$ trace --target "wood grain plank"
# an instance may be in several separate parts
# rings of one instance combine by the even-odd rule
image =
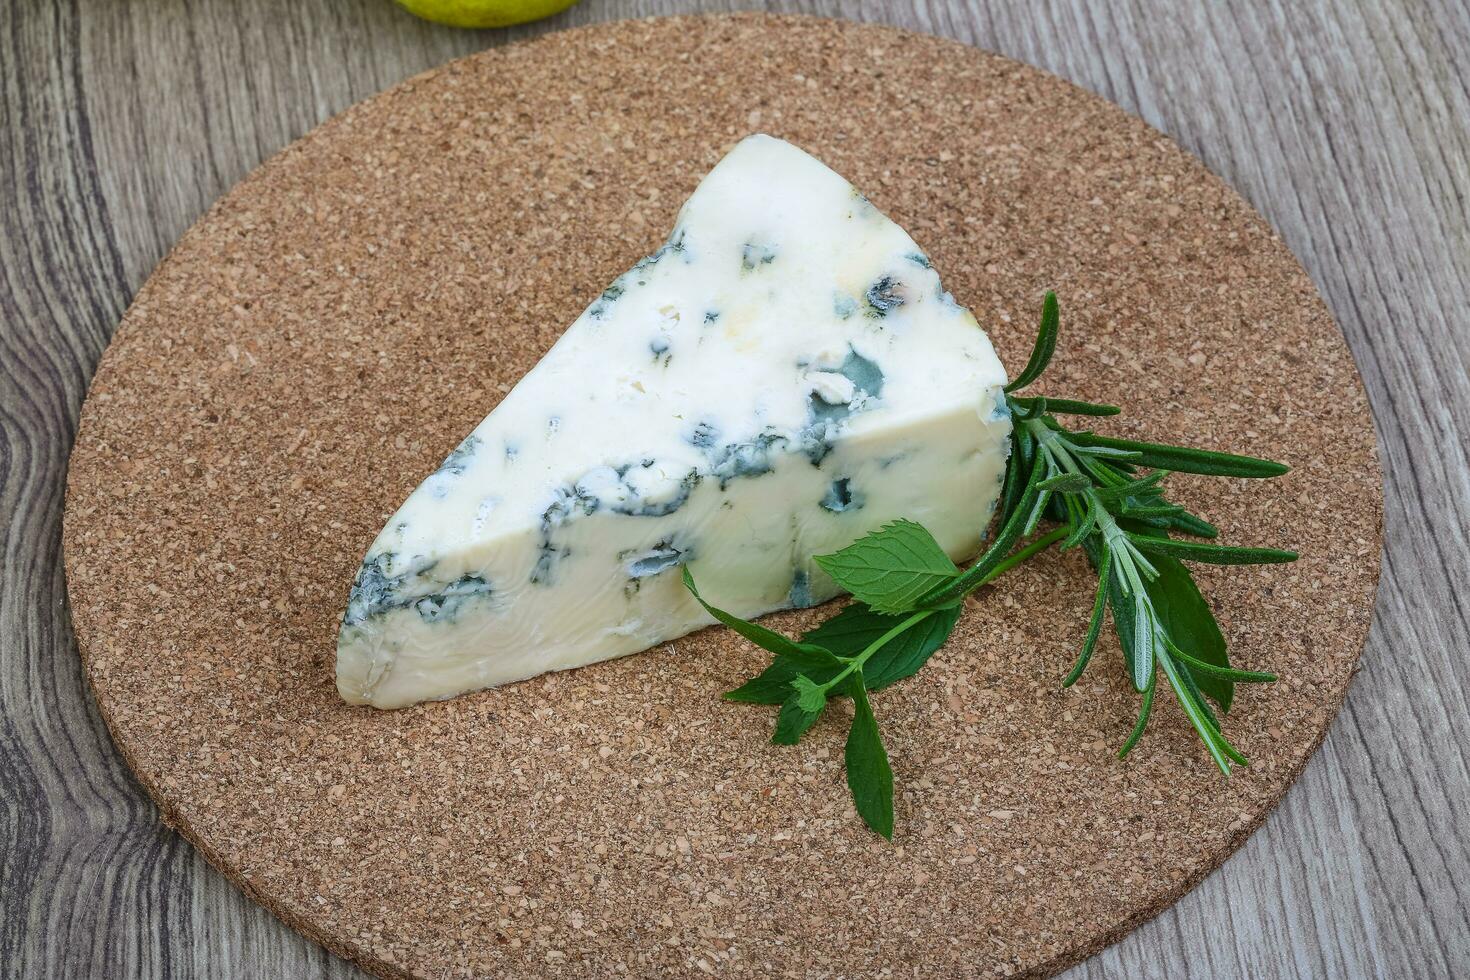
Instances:
[[[766,3],[590,0],[548,23],[499,33],[456,32],[417,22],[382,0],[312,5],[291,2],[7,0],[0,4],[0,306],[0,530],[0,972],[25,977],[348,977],[356,972],[272,920],[165,829],[118,762],[84,689],[67,623],[59,560],[60,492],[77,410],[93,367],[127,300],[171,244],[219,194],[263,159],[328,116],[402,78],[488,44],[612,17],[701,10],[772,9],[881,21],[958,38],[1050,69],[1131,109],[1199,155],[1269,218],[1321,287],[1360,361],[1377,417],[1388,483],[1384,582],[1364,668],[1326,744],[1276,814],[1226,867],[1154,922],[1073,973],[1077,976],[1451,976],[1470,965],[1470,839],[1452,820],[1470,794],[1470,761],[1456,727],[1467,715],[1470,636],[1470,459],[1470,300],[1470,10],[1455,0],[1277,0],[1259,3],[928,0],[907,4],[805,0]]]

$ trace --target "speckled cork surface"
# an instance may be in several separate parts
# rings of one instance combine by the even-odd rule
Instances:
[[[1382,485],[1366,398],[1343,340],[1305,273],[1264,222],[1195,160],[1122,110],[1038,71],[943,40],[823,20],[740,17],[617,23],[487,52],[412,80],[338,117],[273,159],[213,207],[142,289],[103,360],[84,410],[67,497],[65,548],[73,615],[88,674],[120,749],[172,823],[256,900],[334,950],[385,976],[990,976],[1049,973],[1093,952],[1165,906],[1226,857],[1266,815],[1319,742],[1343,697],[1367,632],[1378,569]],[[1122,402],[1130,413],[1108,429],[1283,458],[1294,472],[1268,484],[1176,477],[1177,494],[1223,526],[1226,540],[1300,549],[1298,564],[1201,572],[1240,665],[1279,671],[1281,683],[1242,690],[1226,728],[1255,765],[1224,781],[1167,697],[1130,760],[1113,758],[1137,707],[1108,644],[1077,688],[1059,687],[1083,632],[1092,584],[1079,554],[1047,555],[972,598],[954,639],[919,676],[876,699],[899,785],[892,845],[862,829],[841,777],[842,708],[796,749],[768,745],[769,709],[721,704],[716,695],[756,668],[761,656],[725,629],[710,629],[639,656],[397,713],[344,706],[331,683],[335,630],[355,565],[385,518],[614,276],[659,242],[694,184],[736,139],[759,129],[794,141],[839,170],[912,233],[1015,371],[1025,356],[1043,289],[1060,291],[1065,331],[1050,391]],[[831,610],[773,616],[773,625],[796,630]]]

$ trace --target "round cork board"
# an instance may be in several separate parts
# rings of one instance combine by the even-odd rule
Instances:
[[[140,291],[103,360],[84,411],[67,494],[65,552],[74,620],[88,675],[119,747],[168,820],[254,898],[329,948],[384,976],[835,975],[981,976],[1050,973],[1096,951],[1163,908],[1218,864],[1261,822],[1315,748],[1342,700],[1367,632],[1379,563],[1381,480],[1366,397],[1340,333],[1299,264],[1247,204],[1170,141],[1112,105],[1042,72],[955,43],[881,28],[808,19],[740,16],[616,23],[489,51],[413,79],[337,117],[271,160],[210,209]],[[1174,479],[1179,497],[1222,525],[1225,540],[1300,549],[1296,565],[1200,571],[1240,665],[1278,670],[1282,682],[1242,690],[1225,727],[1255,764],[1223,780],[1167,696],[1132,758],[1114,758],[1138,705],[1108,644],[1077,688],[1060,688],[1086,623],[1093,582],[1079,553],[1048,554],[973,597],[954,639],[920,675],[875,699],[896,772],[898,833],[888,844],[854,817],[840,767],[845,707],[834,709],[798,750],[768,745],[769,709],[720,703],[717,695],[758,668],[762,656],[726,629],[710,629],[635,657],[388,714],[339,702],[332,682],[335,630],[355,566],[384,519],[616,274],[659,242],[694,184],[738,138],[758,129],[792,140],[832,165],[912,233],[1015,370],[1025,357],[1044,288],[1060,291],[1065,331],[1048,390],[1127,405],[1108,429],[1282,458],[1295,469],[1276,482]],[[795,631],[831,609],[772,617]]]

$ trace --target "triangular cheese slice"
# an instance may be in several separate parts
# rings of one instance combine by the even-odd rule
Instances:
[[[825,601],[839,591],[813,561],[897,517],[919,521],[959,560],[975,553],[997,498],[1011,428],[1001,393],[1005,372],[974,317],[949,295],[916,243],[837,174],[789,143],[758,134],[739,143],[688,199],[667,242],[610,285],[494,410],[406,500],[371,546],[353,586],[339,636],[336,683],[346,701],[396,708],[636,652],[712,622],[681,584],[679,566],[688,564],[708,600],[743,617]]]

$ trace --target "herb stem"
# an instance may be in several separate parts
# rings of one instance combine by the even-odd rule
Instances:
[[[1067,536],[1069,527],[1063,526],[1055,529],[1029,543],[999,563],[983,576],[969,591],[973,591],[997,578],[1014,567],[1024,562]]]

